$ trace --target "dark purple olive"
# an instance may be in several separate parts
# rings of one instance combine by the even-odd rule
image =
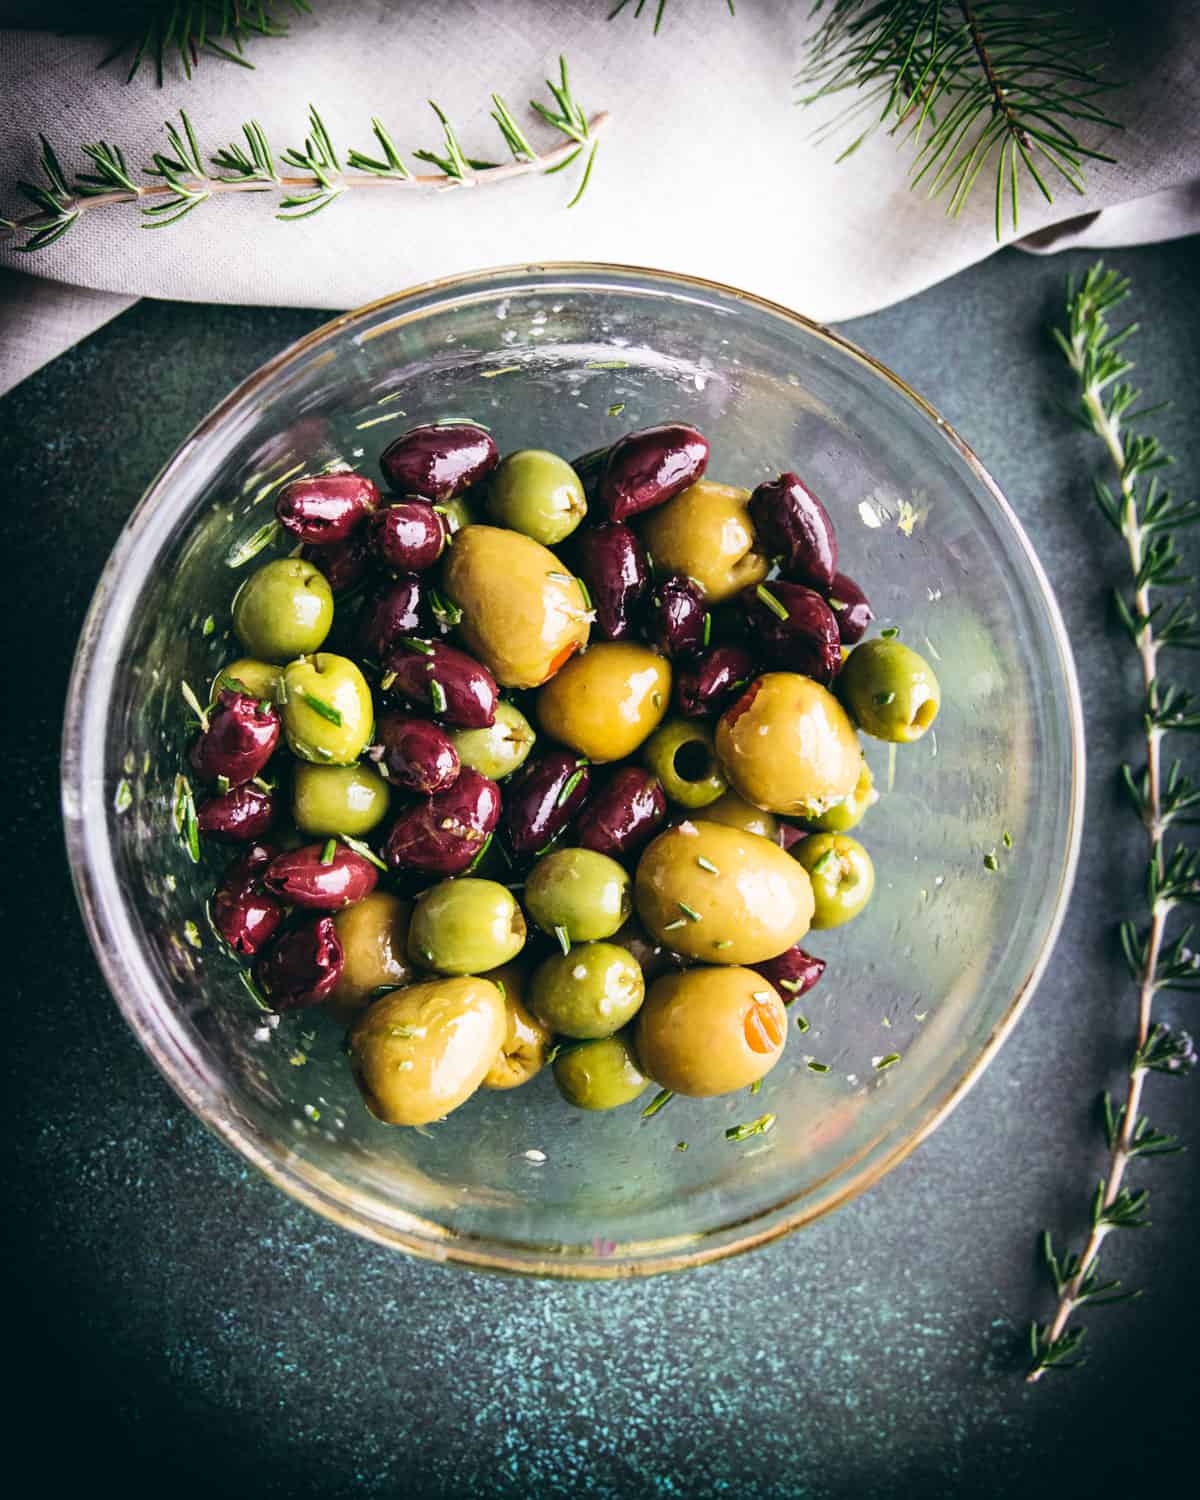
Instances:
[[[370,558],[363,533],[358,532],[347,539],[317,546],[307,545],[302,550],[302,557],[320,570],[335,595],[344,593],[359,583],[365,576],[370,566]]]
[[[785,851],[790,851],[792,847],[807,836],[805,830],[800,829],[791,824],[781,821],[778,827],[778,842]]]
[[[790,579],[824,590],[831,584],[837,571],[838,549],[833,523],[821,502],[794,473],[786,472],[774,479],[759,485],[753,492],[748,503],[748,512],[757,534],[760,550],[772,557],[780,557],[782,570]]]
[[[330,839],[281,853],[272,861],[262,878],[265,888],[292,906],[316,910],[339,910],[360,901],[373,890],[377,882],[377,871],[375,865],[340,842]]]
[[[639,850],[666,816],[666,798],[661,785],[653,774],[637,766],[625,766],[618,770],[589,803],[580,816],[575,831],[575,842],[581,847],[614,857]]]
[[[276,898],[263,890],[260,884],[261,875],[277,852],[272,846],[256,843],[229,866],[210,903],[210,912],[214,926],[231,949],[242,956],[254,956],[274,934],[284,916],[284,907]]]
[[[300,478],[289,483],[278,494],[275,509],[277,518],[290,533],[306,543],[321,545],[345,540],[377,509],[381,498],[378,486],[370,478],[350,473],[334,473],[322,476]]]
[[[700,586],[690,578],[675,575],[655,584],[650,596],[645,631],[647,639],[668,657],[688,656],[701,651],[706,643],[706,610],[704,594]]]
[[[367,752],[386,778],[394,784],[421,795],[429,796],[450,787],[460,772],[459,756],[448,734],[433,722],[401,711],[383,713],[377,720],[375,743]]]
[[[288,1010],[317,1004],[327,998],[340,979],[344,963],[344,954],[332,917],[320,916],[284,933],[255,966],[255,979],[274,1010]]]
[[[445,723],[462,728],[486,728],[494,722],[498,691],[495,680],[487,670],[464,652],[439,642],[405,637],[384,653],[381,659],[384,673],[381,683],[383,690],[428,707]]]
[[[243,842],[259,838],[268,830],[274,820],[276,812],[276,799],[274,794],[249,784],[244,784],[203,802],[197,809],[197,820],[201,833],[229,842]]]
[[[552,750],[535,760],[527,761],[506,785],[505,823],[510,845],[516,854],[530,854],[542,849],[566,827],[580,810],[587,797],[590,780],[590,769],[587,760],[568,750]]]
[[[685,665],[676,675],[676,699],[679,710],[685,717],[700,718],[719,713],[732,695],[755,674],[755,662],[749,652],[739,645],[730,643],[713,647],[696,660]]]
[[[486,429],[468,423],[422,425],[398,437],[382,454],[380,464],[387,483],[396,493],[423,497],[432,502],[444,501],[460,494],[480,481],[498,465],[499,454],[495,443]]]
[[[253,779],[270,758],[279,740],[280,722],[278,714],[271,705],[244,694],[226,689],[221,692],[214,707],[209,712],[207,729],[202,732],[192,746],[190,759],[193,769],[205,780],[215,782],[222,777],[235,787]]]
[[[864,593],[855,582],[843,573],[837,573],[831,585],[824,592],[837,621],[841,641],[847,645],[854,645],[862,638],[875,615]]]
[[[372,662],[381,663],[385,655],[400,637],[423,634],[425,619],[424,608],[425,586],[418,574],[402,574],[372,593],[365,602],[358,622],[357,639],[361,652]]]
[[[368,524],[367,539],[371,554],[384,566],[405,573],[421,572],[432,566],[442,554],[447,541],[447,530],[440,514],[425,500],[410,500],[385,507],[374,514]]]
[[[598,632],[607,640],[624,640],[632,634],[635,613],[649,581],[650,573],[644,549],[632,529],[620,523],[608,522],[578,532],[576,550],[577,572],[588,588],[593,603]]]
[[[808,953],[799,946],[794,946],[771,959],[750,966],[778,990],[785,1005],[812,989],[821,977],[826,967],[826,961]]]
[[[393,824],[383,851],[388,864],[394,871],[412,871],[440,877],[463,873],[479,855],[499,821],[502,799],[498,785],[470,767],[464,767],[451,787],[406,809]]]
[[[610,448],[597,491],[598,504],[611,521],[622,521],[668,501],[701,477],[705,470],[709,453],[708,441],[697,430],[684,424],[666,424],[627,434]]]
[[[779,579],[744,590],[737,598],[746,620],[749,635],[761,660],[766,664],[810,677],[823,684],[831,683],[841,668],[841,644],[837,620],[831,608],[819,594],[805,586]]]

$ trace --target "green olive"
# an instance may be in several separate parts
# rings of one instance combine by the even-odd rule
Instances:
[[[777,991],[755,971],[741,967],[714,968],[701,966],[654,981],[637,1020],[635,1044],[643,1068],[657,1084],[678,1094],[701,1097],[725,1094],[748,1086],[767,1074],[782,1054],[787,1034],[787,1013]]]
[[[498,987],[478,977],[437,978],[386,994],[364,1012],[349,1034],[348,1044],[351,1067],[368,1109],[380,1120],[394,1125],[421,1125],[436,1121],[461,1105],[481,1084],[505,1040],[506,1008]]]
[[[248,657],[241,657],[222,668],[213,679],[210,694],[210,701],[215,701],[220,692],[227,689],[246,693],[260,700],[266,699],[274,701],[281,672],[279,665],[261,661]]]
[[[852,723],[833,694],[810,678],[794,673],[772,672],[759,676],[719,720],[715,737],[716,749],[731,784],[747,801],[779,814],[809,818],[819,816],[853,791],[861,770],[862,755]]]
[[[624,642],[594,644],[586,653],[567,663],[537,696],[537,718],[543,732],[596,762],[619,760],[632,754],[662,721],[671,693],[671,671],[666,659],[644,646]]]
[[[339,1019],[348,1020],[370,1001],[375,991],[381,988],[407,985],[413,978],[414,971],[407,958],[406,949],[410,904],[388,892],[375,890],[354,905],[338,912],[332,919],[344,952],[344,969],[328,1002]]]
[[[698,809],[714,802],[727,791],[727,783],[714,751],[712,735],[705,725],[686,719],[673,719],[663,724],[646,742],[642,749],[642,761],[659,779],[668,798],[684,807]]]
[[[720,798],[704,808],[704,821],[713,822],[757,834],[774,842],[778,837],[778,821],[773,815],[747,802],[735,791],[730,789]]]
[[[496,781],[512,773],[525,761],[536,739],[534,731],[524,714],[512,704],[502,700],[496,704],[494,724],[484,728],[453,731],[451,737],[461,763]]]
[[[516,450],[504,458],[492,477],[488,501],[489,514],[500,525],[524,534],[547,546],[554,546],[573,532],[586,514],[587,506],[583,484],[571,466],[556,454],[540,449]]]
[[[390,791],[388,783],[374,768],[362,763],[346,766],[313,764],[302,762],[295,765],[293,780],[293,819],[302,832],[317,835],[347,834],[358,837],[368,832],[383,820],[389,809]]]
[[[300,558],[287,558],[270,561],[245,580],[233,601],[233,630],[250,656],[272,662],[286,662],[298,656],[318,651],[331,627],[334,611],[333,596],[327,579],[312,563]]]
[[[628,951],[612,943],[592,941],[546,959],[535,972],[529,998],[530,1008],[551,1031],[574,1038],[589,1039],[610,1035],[624,1026],[639,1009],[644,996],[644,980],[640,967]]]
[[[553,1035],[528,1009],[525,1003],[527,977],[523,964],[511,962],[482,976],[496,985],[503,995],[506,1011],[506,1032],[501,1048],[483,1080],[483,1087],[499,1090],[507,1090],[528,1082],[544,1065]]]
[[[494,881],[469,877],[445,879],[423,891],[417,899],[409,926],[408,949],[410,957],[423,967],[450,974],[479,974],[509,962],[523,948],[526,937],[526,921],[511,891]]]
[[[639,918],[650,936],[686,956],[717,964],[750,964],[765,961],[797,943],[809,929],[814,899],[807,873],[779,846],[755,834],[700,820],[688,820],[658,835],[640,856],[635,879],[635,903]]]
[[[875,879],[872,860],[866,850],[857,840],[842,834],[818,833],[801,840],[791,851],[793,857],[809,872],[815,905],[811,926],[815,929],[826,929],[839,926],[852,919],[865,907],[873,892]]]
[[[862,642],[851,651],[837,680],[838,691],[859,726],[874,738],[907,744],[918,740],[932,725],[940,707],[940,688],[934,672],[922,656],[895,638],[874,638]]]
[[[349,658],[328,653],[319,653],[290,662],[283,673],[284,700],[281,709],[284,732],[292,753],[300,759],[323,765],[349,765],[356,761],[370,741],[375,724],[371,690],[358,666]]]
[[[656,575],[680,574],[691,577],[701,586],[709,603],[716,604],[765,579],[769,567],[768,558],[756,550],[756,536],[746,508],[750,491],[701,479],[666,503],[648,512],[637,525],[643,542],[652,556]]]
[[[538,860],[527,877],[523,894],[527,912],[544,932],[553,933],[561,927],[572,944],[606,938],[616,933],[630,915],[632,908],[630,876],[619,863],[606,855],[582,848],[565,848],[551,853]]]
[[[879,794],[875,787],[870,767],[864,758],[858,780],[854,788],[844,801],[833,806],[820,817],[808,820],[810,827],[819,832],[844,833],[854,828],[861,822],[869,807],[879,800]]]
[[[612,1036],[578,1043],[560,1052],[553,1065],[555,1083],[563,1097],[574,1106],[590,1110],[608,1110],[630,1102],[647,1090],[649,1080],[641,1070],[634,1054],[629,1032],[622,1032]]]
[[[501,686],[525,688],[541,685],[588,641],[591,611],[579,582],[546,547],[519,532],[483,525],[470,525],[455,535],[444,562],[443,589],[463,613],[457,628],[468,650],[490,670]]]

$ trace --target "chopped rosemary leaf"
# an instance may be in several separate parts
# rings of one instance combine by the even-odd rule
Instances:
[[[188,682],[184,679],[180,685],[181,694],[186,702],[198,719],[202,732],[207,732],[209,725],[208,713],[200,703],[196,695]]]
[[[750,1087],[749,1091],[751,1096],[755,1096],[761,1091],[762,1085],[762,1080],[761,1078],[754,1081]]]
[[[561,925],[556,925],[553,930],[553,934],[559,945],[563,956],[569,955],[571,948],[571,943],[569,935],[566,928]]]
[[[777,983],[777,987],[788,991],[794,996],[800,992],[803,986],[803,981],[792,979],[780,979]]]
[[[126,812],[133,802],[133,794],[131,786],[127,779],[123,778],[117,784],[114,797],[114,809],[119,814]]]
[[[272,700],[267,698],[262,698],[257,701],[256,710],[259,716],[262,716],[272,712],[274,706]]]
[[[217,690],[222,691],[232,691],[247,696],[252,696],[242,679],[222,673],[217,682]]]
[[[642,1111],[641,1115],[643,1119],[651,1118],[665,1107],[675,1095],[673,1091],[668,1089],[662,1089]]]
[[[623,369],[628,367],[628,361],[618,359],[613,360],[599,361],[587,361],[584,367],[588,369],[600,370],[613,369]]]
[[[729,939],[716,940],[713,947],[717,950],[723,950],[733,945],[733,940]]]
[[[431,590],[430,597],[432,612],[439,621],[447,626],[454,626],[460,623],[463,615],[462,609],[451,601],[447,600],[435,590]]]
[[[896,638],[899,634],[899,627],[892,626],[882,629],[881,634],[882,638],[887,639]]]
[[[556,807],[562,807],[567,802],[578,786],[585,773],[585,767],[579,765],[564,784],[556,800]]]
[[[807,1032],[810,1028],[810,1024],[804,1016],[798,1014],[795,1019],[795,1023],[798,1030],[802,1033]]]
[[[984,866],[988,871],[993,872],[997,871],[999,867],[998,859],[995,852],[991,851],[984,856],[983,861]]]
[[[740,1124],[727,1128],[724,1133],[726,1139],[733,1142],[740,1142],[752,1137],[770,1132],[776,1121],[776,1116],[772,1114],[765,1114],[756,1120],[746,1124]]]
[[[680,1141],[676,1143],[675,1150],[682,1152],[689,1150],[688,1142],[684,1141]]]
[[[693,908],[679,899],[676,904],[688,920],[694,923],[699,923],[702,919],[701,914]]]
[[[494,834],[490,831],[485,837],[467,869],[466,874],[471,875],[480,864],[486,855],[493,841]]]
[[[809,1060],[807,1064],[809,1071],[820,1074],[827,1074],[830,1070],[829,1065],[813,1060]]]
[[[590,611],[594,608],[593,601],[586,583],[582,577],[576,576],[575,580],[579,588],[584,601],[585,608]]]
[[[378,869],[386,871],[388,867],[369,845],[344,833],[337,836],[343,844],[361,857],[366,859]]]
[[[176,776],[174,785],[173,818],[175,828],[192,863],[200,863],[200,837],[194,797],[189,781],[181,774]]]
[[[442,714],[446,712],[447,706],[447,697],[443,686],[440,681],[434,678],[429,683],[431,705],[435,713]]]
[[[703,625],[703,638],[702,643],[704,647],[708,647],[711,639],[712,621],[711,612],[706,611],[704,616]]]
[[[231,783],[229,778],[222,775],[217,775],[216,782],[218,794],[225,795],[231,790]]]
[[[506,986],[502,980],[495,978],[492,982],[500,993],[502,1001],[507,998]]]
[[[573,575],[558,571],[549,571],[546,576],[552,580],[560,582],[568,583],[573,581]]]
[[[696,862],[699,867],[715,875],[719,875],[720,871],[718,867],[704,856],[698,856]]]
[[[260,528],[244,541],[231,549],[225,560],[226,566],[232,569],[239,568],[277,540],[283,529],[281,524],[276,518]]]
[[[611,417],[619,416],[625,410],[625,403],[619,402],[610,406],[607,410],[607,414]]]
[[[214,616],[210,614],[203,621],[201,629],[203,637],[207,637],[212,634],[215,629],[215,620]]]
[[[199,949],[203,946],[199,930],[194,920],[189,919],[184,922],[183,932],[185,940],[194,949]]]
[[[1002,843],[1006,850],[1012,850],[1014,842],[1011,833],[1005,830],[1002,835]]]
[[[901,1054],[897,1053],[891,1053],[876,1060],[873,1065],[877,1071],[882,1071],[890,1067],[900,1060]]]
[[[257,985],[248,970],[239,968],[238,975],[239,980],[258,1008],[271,1013],[274,1009],[270,1004]]]
[[[838,856],[835,849],[831,847],[816,861],[812,867],[811,874],[816,875],[821,874],[837,861]]]
[[[664,932],[684,928],[687,924],[684,918],[681,917],[665,924],[662,929]]]
[[[343,718],[340,710],[321,697],[306,690],[301,690],[300,695],[303,702],[321,717],[336,726],[341,727],[343,723]]]
[[[762,584],[756,586],[756,596],[767,608],[781,620],[790,619],[789,612],[777,596]]]
[[[385,672],[380,681],[380,689],[385,692],[389,691],[397,679],[398,674],[393,671]]]
[[[320,863],[324,866],[332,865],[337,852],[337,840],[333,838],[328,838],[325,844],[320,857]]]
[[[433,646],[426,642],[409,637],[399,639],[398,644],[414,652],[427,656],[432,656],[435,652]]]

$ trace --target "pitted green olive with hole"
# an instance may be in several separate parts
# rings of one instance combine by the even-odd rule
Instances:
[[[416,900],[409,927],[408,948],[410,957],[421,966],[450,974],[481,974],[511,961],[526,943],[526,919],[510,890],[495,881],[468,877],[446,879],[422,892]]]
[[[836,804],[820,817],[808,820],[808,826],[818,832],[841,833],[848,832],[860,823],[868,810],[879,798],[870,768],[864,758],[859,778],[853,790],[843,802]]]
[[[372,767],[364,763],[342,766],[298,762],[293,771],[293,820],[304,833],[333,836],[339,834],[361,837],[379,824],[388,813],[391,791],[386,780]]]
[[[630,1102],[639,1097],[649,1085],[649,1080],[641,1070],[631,1044],[631,1033],[624,1031],[615,1035],[568,1046],[556,1057],[553,1067],[555,1082],[563,1098],[575,1107],[591,1110],[608,1110]]]
[[[512,704],[502,700],[496,704],[494,724],[484,728],[455,730],[450,736],[461,763],[496,781],[502,780],[524,763],[536,739],[534,731],[524,714]]]
[[[715,740],[717,753],[731,784],[747,801],[781,815],[807,818],[818,817],[853,791],[861,771],[862,756],[853,725],[838,700],[824,687],[804,675],[772,671],[757,678],[725,712],[717,725]]]
[[[922,737],[934,722],[940,706],[940,688],[935,673],[923,657],[897,639],[880,637],[861,642],[852,650],[837,679],[838,692],[859,726],[873,737],[896,743],[911,743]]]
[[[556,954],[545,960],[534,973],[529,999],[530,1008],[551,1031],[573,1038],[588,1039],[611,1035],[627,1023],[640,1007],[644,996],[644,981],[641,969],[628,951],[609,942],[590,942],[572,948],[567,954]]]
[[[414,970],[407,956],[407,935],[411,904],[390,893],[376,889],[354,905],[337,913],[332,919],[344,954],[343,971],[328,1003],[339,1019],[347,1019],[370,1002],[375,992],[384,986],[404,986],[414,978]]]
[[[753,964],[773,957],[797,943],[808,930],[813,910],[812,888],[806,871],[779,846],[755,834],[697,819],[687,820],[657,836],[641,855],[635,878],[635,907],[643,926],[653,938],[687,956],[709,963],[726,965]]]
[[[272,662],[286,662],[295,657],[318,651],[332,625],[334,609],[332,592],[325,576],[311,563],[299,557],[271,560],[246,579],[235,597],[232,610],[234,631],[249,656]]]
[[[571,660],[539,691],[536,710],[539,725],[546,734],[598,763],[630,756],[660,724],[670,699],[671,669],[666,659],[644,646],[623,642],[593,644],[586,653]]]
[[[221,691],[230,690],[245,693],[260,700],[274,701],[281,672],[279,665],[247,657],[241,657],[223,667],[213,679],[210,694],[210,702],[215,702]]]
[[[755,531],[747,510],[750,491],[701,479],[666,503],[646,513],[636,524],[641,540],[652,557],[657,577],[677,574],[691,577],[701,586],[709,604],[718,604],[766,578],[769,567],[768,558],[758,550]]]
[[[740,967],[714,968],[701,966],[655,980],[638,1017],[635,1033],[636,1054],[647,1074],[661,1086],[683,1096],[708,1097],[746,1088],[767,1074],[783,1053],[787,1032],[787,1013],[776,990],[755,971]]]
[[[875,881],[873,863],[866,849],[856,840],[843,834],[819,833],[801,840],[791,851],[792,856],[808,871],[812,885],[815,907],[811,925],[815,929],[826,929],[840,926],[860,913],[872,895]]]
[[[775,842],[778,837],[778,821],[774,815],[749,803],[731,788],[723,794],[721,798],[705,807],[703,815],[705,821],[717,823],[761,836]]]
[[[374,726],[374,711],[371,690],[358,666],[349,658],[328,653],[319,653],[290,662],[283,672],[284,701],[280,711],[289,748],[299,759],[322,765],[349,765],[356,761],[370,741]]]
[[[541,929],[549,934],[562,927],[572,944],[611,937],[626,922],[632,910],[631,881],[627,872],[614,858],[583,848],[567,848],[550,853],[537,861],[527,877],[522,898],[529,914]]]
[[[668,799],[686,808],[701,809],[714,802],[726,792],[728,784],[716,755],[710,730],[696,721],[682,718],[667,721],[647,740],[642,750],[642,762],[657,776]]]
[[[366,1010],[350,1032],[348,1047],[351,1067],[368,1109],[382,1122],[398,1125],[423,1125],[436,1121],[464,1103],[479,1088],[504,1042],[507,1021],[504,1001],[497,986],[479,977],[439,977],[383,996]]]
[[[579,582],[550,550],[526,535],[496,527],[471,524],[455,535],[443,564],[443,591],[463,612],[457,628],[467,648],[504,687],[525,688],[537,686],[553,676],[570,657],[587,643],[591,613]]]
[[[488,513],[500,525],[521,533],[546,546],[554,546],[571,534],[586,515],[587,507],[583,484],[571,466],[559,456],[542,449],[516,450],[504,458],[492,476],[488,499]]]
[[[527,976],[525,966],[519,962],[511,962],[481,976],[497,985],[504,999],[506,1014],[506,1033],[499,1052],[483,1080],[483,1086],[494,1090],[506,1090],[525,1084],[542,1069],[552,1041],[552,1032],[526,1007]]]

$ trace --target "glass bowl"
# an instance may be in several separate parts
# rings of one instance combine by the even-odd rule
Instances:
[[[653,271],[582,264],[506,269],[430,284],[335,319],[265,365],[217,408],[172,457],[130,519],[103,574],[81,636],[64,724],[63,801],[71,866],[90,938],[120,1009],[154,1062],[203,1121],[288,1193],[350,1230],[430,1258],[519,1272],[597,1279],[691,1266],[764,1243],[845,1201],[900,1161],[960,1100],[1009,1032],[1040,976],[1063,913],[1077,853],[1084,776],[1080,705],[1068,642],[1044,574],[1013,513],[975,456],[919,395],[844,339],[787,310],[727,287]],[[666,418],[695,423],[712,441],[711,477],[748,486],[793,467],[822,495],[839,528],[844,568],[869,592],[879,620],[934,661],[944,694],[936,730],[911,747],[865,744],[883,798],[859,830],[877,862],[877,896],[855,923],[810,940],[829,965],[821,985],[790,1008],[787,1051],[756,1096],[674,1101],[647,1120],[637,1104],[603,1115],[570,1109],[545,1073],[518,1091],[479,1094],[434,1129],[393,1129],[375,1122],[358,1100],[334,1022],[312,1010],[275,1020],[258,1009],[206,922],[205,902],[228,850],[192,862],[173,825],[174,786],[191,733],[182,682],[204,695],[216,670],[239,652],[230,635],[230,600],[284,477],[342,457],[373,472],[380,449],[409,424],[463,415],[488,423],[501,449],[539,445],[573,456]],[[737,1141],[725,1131],[769,1113],[774,1129]]]

